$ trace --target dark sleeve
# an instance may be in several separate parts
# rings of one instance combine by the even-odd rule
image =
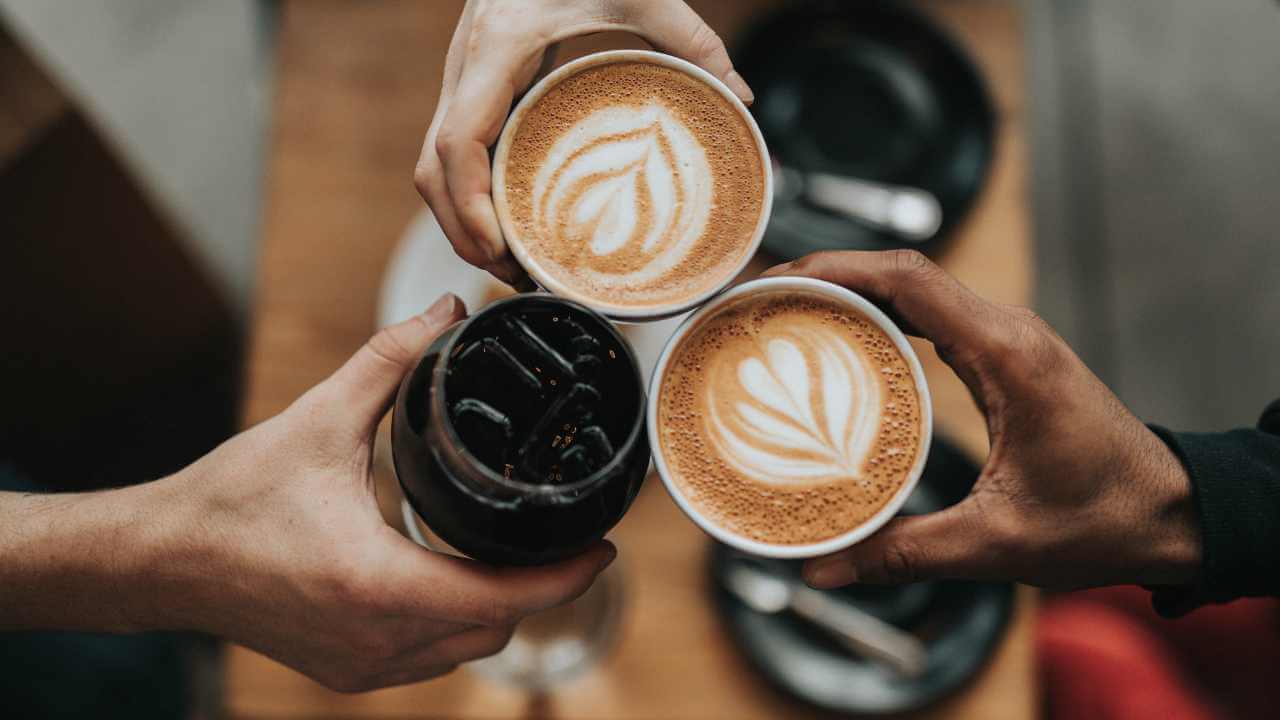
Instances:
[[[1174,451],[1186,468],[1191,480],[1194,504],[1202,532],[1204,568],[1201,581],[1194,587],[1153,588],[1152,602],[1157,612],[1166,617],[1177,617],[1207,603],[1222,602],[1248,596],[1280,596],[1280,400],[1275,401],[1264,412],[1257,429],[1239,429],[1224,433],[1178,433],[1152,425],[1152,430]]]

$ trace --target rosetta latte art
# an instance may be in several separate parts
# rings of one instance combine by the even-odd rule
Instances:
[[[703,233],[712,206],[713,177],[705,152],[688,129],[667,109],[653,103],[640,108],[604,108],[585,117],[561,136],[551,149],[534,182],[532,201],[537,234],[553,240],[579,261],[595,283],[618,287],[651,281],[676,266]]]
[[[706,420],[709,439],[716,445],[720,456],[738,471],[759,482],[770,485],[811,484],[815,482],[861,480],[862,468],[881,425],[881,383],[867,364],[838,334],[819,328],[803,327],[776,332],[763,341],[762,354],[730,359],[724,366],[711,368],[713,380],[707,384],[709,416]]]

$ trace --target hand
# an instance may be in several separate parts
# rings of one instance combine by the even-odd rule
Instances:
[[[448,50],[440,97],[415,170],[415,184],[459,256],[506,282],[516,285],[525,275],[507,250],[492,203],[489,148],[496,142],[515,97],[529,87],[537,75],[549,67],[554,44],[571,37],[617,29],[640,36],[656,48],[693,62],[717,77],[747,104],[753,93],[732,66],[722,41],[682,0],[468,0]]]
[[[391,403],[400,381],[437,333],[466,314],[460,301],[448,294],[423,315],[379,332],[338,371],[302,396],[283,413],[235,437],[177,475],[153,484],[152,494],[167,498],[151,515],[159,524],[153,543],[161,549],[151,567],[154,603],[136,625],[197,629],[231,639],[270,656],[339,691],[358,691],[422,680],[447,672],[459,663],[495,653],[504,646],[520,617],[577,598],[614,556],[614,549],[604,541],[577,559],[541,568],[498,568],[426,551],[384,523],[376,504],[370,465],[375,429]]]
[[[1049,326],[1026,308],[995,304],[978,297],[917,252],[823,252],[771,269],[766,275],[801,275],[823,279],[853,289],[884,308],[906,332],[931,340],[938,353],[967,386],[987,420],[991,451],[975,487],[964,501],[941,512],[893,520],[870,538],[840,553],[807,562],[804,576],[811,585],[827,588],[852,582],[899,583],[935,578],[1014,580],[1047,587],[1069,588],[1125,583],[1182,585],[1193,581],[1200,569],[1200,536],[1191,504],[1189,478],[1176,456],[1103,385]]]

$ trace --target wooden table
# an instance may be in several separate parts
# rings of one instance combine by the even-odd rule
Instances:
[[[258,300],[251,342],[245,422],[254,423],[273,415],[341,364],[373,332],[377,289],[392,246],[421,205],[409,179],[436,97],[445,48],[462,3],[443,1],[426,3],[289,2],[284,7]],[[631,589],[620,644],[601,668],[547,698],[489,684],[464,670],[429,683],[355,696],[338,695],[255,653],[233,645],[226,654],[225,705],[234,717],[643,718],[798,718],[818,715],[767,687],[734,651],[709,604],[702,561],[707,541],[652,480],[614,534],[625,562]],[[1028,304],[1032,285],[1022,74],[1021,17],[1013,3],[957,0],[928,0],[922,4],[971,49],[985,72],[999,109],[1000,124],[995,171],[977,207],[939,262],[984,296],[1003,302]],[[991,663],[969,688],[920,717],[1027,718],[1034,714],[1035,694],[1031,635],[1035,594],[1022,590],[1012,628]],[[960,382],[921,344],[940,428],[979,458],[986,453],[985,426]],[[707,2],[692,4],[723,35],[730,38],[746,18],[773,1]],[[604,36],[569,44],[568,55],[618,44],[618,37]]]

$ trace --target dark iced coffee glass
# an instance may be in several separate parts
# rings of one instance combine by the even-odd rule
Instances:
[[[490,564],[547,564],[574,555],[599,539],[620,520],[643,483],[650,457],[644,422],[645,399],[643,383],[632,349],[607,319],[576,303],[542,294],[526,294],[498,301],[439,336],[399,389],[392,422],[392,448],[397,477],[410,504],[433,534],[461,553]]]

